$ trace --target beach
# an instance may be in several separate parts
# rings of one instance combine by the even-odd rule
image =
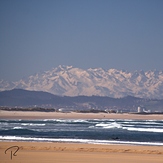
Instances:
[[[85,144],[77,144],[61,143],[29,142],[0,142],[0,154],[1,162],[5,163],[11,162],[16,163],[20,162],[21,163],[46,163],[44,162],[51,163],[106,163],[121,163],[119,162],[132,163],[140,162],[147,163],[162,163],[163,157],[163,148],[158,146],[137,146],[115,145],[107,145]],[[15,156],[13,155],[17,148],[8,149],[5,154],[6,149],[13,146],[18,146],[19,150],[16,152]],[[11,158],[11,150],[12,152],[12,161]]]
[[[25,111],[2,111],[1,109],[0,114],[0,119],[138,119],[142,120],[146,119],[147,120],[163,120],[163,114],[158,115],[154,114],[143,115],[139,114],[129,114],[125,113],[121,114],[121,113],[118,114],[114,113],[110,114],[106,113],[80,113],[72,112],[68,113],[54,112],[43,112]]]
[[[120,163],[118,162],[133,163],[141,162],[146,163],[162,163],[163,157],[163,146],[152,146],[134,145],[104,144],[106,145],[98,144],[75,143],[47,142],[31,142],[17,141],[0,141],[0,162],[6,163],[11,162],[16,163],[18,162],[23,163],[27,163],[31,162],[32,163],[45,163],[43,162],[52,163],[112,163]],[[126,114],[113,114],[97,113],[99,114],[93,113],[73,113],[39,112],[32,112],[0,111],[0,119],[61,119],[137,119],[141,120],[146,119],[151,120],[155,119],[156,120],[163,120],[163,115],[148,115]]]

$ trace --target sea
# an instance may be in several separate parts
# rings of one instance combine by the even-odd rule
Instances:
[[[121,119],[48,119],[26,120],[21,119],[17,120],[12,120],[0,119],[0,141],[14,141],[47,142],[58,142],[77,143],[100,144],[121,144],[132,145],[163,146],[163,120],[143,120]]]

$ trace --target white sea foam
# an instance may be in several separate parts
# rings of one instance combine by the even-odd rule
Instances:
[[[12,129],[24,129],[21,127],[15,127]]]
[[[128,127],[124,127],[122,128],[130,131],[135,131],[148,132],[154,132],[163,133],[163,129],[157,128],[138,128]]]
[[[0,136],[0,141],[6,141],[4,140],[11,141],[37,141],[35,142],[39,141],[44,142],[42,141],[51,142],[66,142],[79,143],[96,144],[103,144],[107,145],[112,144],[120,144],[137,145],[146,145],[155,146],[153,145],[158,146],[163,146],[163,143],[157,142],[139,142],[123,141],[101,140],[84,139],[61,139],[45,138],[39,138],[25,137],[9,136]]]
[[[100,123],[95,125],[96,127],[109,128],[121,128],[123,127],[119,124],[115,122],[111,123]]]
[[[62,124],[62,122],[65,123],[75,123],[82,122],[86,123],[90,121],[87,120],[81,119],[46,119],[42,120],[46,122],[47,121],[61,122]]]
[[[47,124],[41,124],[29,123],[21,123],[22,126],[45,126]]]
[[[86,120],[80,119],[74,120],[76,119],[56,119],[57,122],[72,123],[88,123],[88,121]]]

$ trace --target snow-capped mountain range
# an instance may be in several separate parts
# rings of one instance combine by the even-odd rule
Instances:
[[[44,73],[38,73],[34,75],[30,76],[26,79],[22,79],[16,82],[11,82],[0,80],[0,91],[8,90],[16,88],[19,88],[27,90],[44,91],[49,92],[56,95],[67,96],[73,96],[84,95],[89,96],[93,95],[114,97],[118,98],[130,95],[131,96],[139,97],[144,98],[152,98],[163,99],[163,71],[145,71],[147,72],[142,71],[128,72],[126,71],[113,69],[105,70],[101,68],[82,70],[84,69],[77,68],[70,66],[59,66],[56,68],[51,69],[53,70],[42,72]]]

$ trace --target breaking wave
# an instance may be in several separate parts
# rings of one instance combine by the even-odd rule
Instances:
[[[159,120],[134,120],[124,119],[126,120],[118,119],[60,119],[28,120],[24,120],[18,119],[20,120],[0,120],[0,140],[3,141],[7,140],[16,141],[39,141],[62,142],[77,142],[82,143],[117,144],[129,144],[142,145],[140,144],[149,145],[163,145],[163,121]]]

